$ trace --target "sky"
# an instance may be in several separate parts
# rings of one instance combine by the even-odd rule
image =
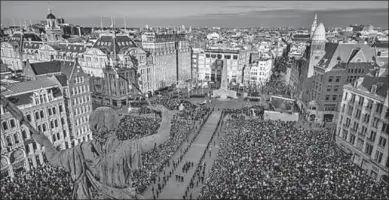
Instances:
[[[104,26],[110,26],[111,17],[115,17],[116,26],[123,26],[125,17],[127,27],[162,26],[178,26],[182,25],[196,27],[268,27],[290,26],[310,27],[316,12],[318,16],[318,21],[323,23],[327,27],[345,27],[352,24],[371,24],[375,27],[388,28],[388,1],[382,1],[263,1],[1,1],[1,21],[3,25],[23,24],[25,20],[34,23],[46,19],[49,5],[55,17],[63,17],[66,23],[78,24],[84,26],[100,26],[102,17]]]

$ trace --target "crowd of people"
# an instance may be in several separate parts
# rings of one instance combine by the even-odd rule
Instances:
[[[220,150],[205,185],[202,190],[200,199],[388,199],[387,185],[375,182],[361,169],[350,161],[350,156],[341,151],[333,142],[331,138],[331,133],[326,130],[309,130],[296,126],[296,122],[268,121],[249,120],[240,118],[227,120],[221,139]]]
[[[171,133],[171,137],[169,137],[169,140],[152,151],[142,154],[143,168],[135,173],[133,177],[134,187],[138,188],[139,193],[143,193],[146,188],[147,188],[154,178],[158,176],[159,172],[161,172],[173,154],[177,151],[180,146],[185,140],[188,134],[193,130],[194,122],[189,120],[173,120],[172,123]]]
[[[189,110],[197,112],[187,112],[177,113],[172,121],[171,136],[168,141],[153,150],[153,151],[142,154],[142,165],[141,169],[134,172],[133,177],[133,185],[139,193],[142,193],[162,170],[166,165],[173,154],[178,151],[181,144],[186,140],[189,133],[194,130],[194,126],[199,124],[199,121],[208,114],[209,108],[199,108],[189,102],[163,96],[154,103],[159,103],[172,110],[178,110],[181,103]],[[1,193],[4,194],[3,199],[70,199],[72,196],[72,184],[69,174],[63,170],[47,164],[43,166],[21,174],[15,174],[14,179],[7,178],[1,179]],[[161,121],[161,117],[145,117],[133,115],[124,115],[121,119],[121,121],[116,133],[117,137],[121,140],[136,139],[157,133]],[[145,114],[154,113],[155,111],[143,106],[140,109],[140,114]]]
[[[60,168],[49,166],[51,165],[43,165],[36,168],[32,168],[29,172],[16,173],[14,178],[12,180],[8,177],[0,181],[1,187],[1,199],[71,199],[72,195],[72,184],[70,176],[67,172]]]
[[[116,134],[119,140],[137,139],[143,137],[157,133],[157,131],[160,125],[161,119],[159,118],[145,118],[140,116],[126,115],[125,116],[121,118],[120,124],[116,132]]]

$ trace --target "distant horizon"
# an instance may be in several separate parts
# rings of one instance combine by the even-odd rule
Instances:
[[[128,28],[139,28],[148,25],[152,27],[176,26],[209,27],[235,28],[252,27],[303,27],[309,29],[313,21],[316,12],[318,16],[318,23],[322,22],[327,27],[345,27],[356,24],[363,25],[371,24],[375,27],[388,28],[388,3],[384,1],[358,1],[352,2],[337,1],[336,3],[329,1],[317,1],[287,2],[277,1],[273,2],[257,1],[162,1],[155,2],[149,1],[140,2],[136,1],[55,1],[51,2],[47,1],[1,1],[1,24],[9,26],[23,24],[25,20],[28,25],[31,20],[34,24],[45,20],[48,13],[49,2],[53,14],[58,18],[64,18],[65,22],[76,25],[94,27],[100,27],[100,20],[103,16],[104,27],[110,26],[111,22],[110,17],[115,17],[115,23],[117,27],[124,27],[124,16]]]

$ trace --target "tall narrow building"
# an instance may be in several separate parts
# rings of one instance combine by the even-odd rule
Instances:
[[[315,14],[315,17],[311,27],[310,38],[312,38],[313,34],[316,29],[317,25],[317,14]]]
[[[308,78],[312,77],[314,74],[314,66],[322,59],[326,52],[325,49],[326,43],[325,28],[322,22],[316,28],[312,36],[311,42],[310,53],[310,58],[308,72]]]

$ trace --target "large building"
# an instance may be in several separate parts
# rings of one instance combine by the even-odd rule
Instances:
[[[387,72],[381,75],[374,74],[370,74],[344,86],[343,95],[341,105],[342,105],[337,124],[336,139],[336,143],[346,152],[352,154],[352,158],[353,162],[362,168],[376,181],[385,180],[388,184],[389,160],[388,156],[389,148],[389,123],[388,102],[389,98],[388,85],[388,73]]]
[[[307,71],[307,79],[299,83],[305,87],[299,95],[298,105],[305,115],[304,116],[310,121],[321,123],[322,122],[335,122],[339,111],[343,85],[354,81],[358,78],[365,75],[373,68],[379,68],[375,61],[375,52],[373,48],[365,44],[343,44],[327,43],[326,40],[324,24],[320,23],[314,31],[310,45],[306,50],[305,59],[309,62],[304,62],[306,67],[302,67]]]
[[[157,34],[153,32],[147,32],[142,35],[142,48],[148,51],[152,54],[154,67],[155,78],[154,87],[157,88],[161,88],[173,84],[190,80],[191,78],[191,50],[189,46],[189,42],[185,39],[185,34]]]
[[[244,73],[244,78],[243,76],[244,84],[247,85],[264,85],[269,81],[272,74],[273,63],[273,59],[268,58],[266,59],[262,58],[253,62],[243,69]]]
[[[54,61],[31,63],[27,61],[24,70],[25,78],[29,80],[37,80],[48,77],[52,77],[61,87],[60,87],[64,101],[64,107],[66,111],[67,120],[69,123],[69,130],[71,142],[71,147],[79,144],[84,141],[92,140],[92,134],[88,126],[89,116],[92,111],[92,102],[90,86],[90,79],[76,60],[76,62],[62,61]]]
[[[216,82],[220,81],[217,77],[219,76],[217,66],[218,65],[217,61],[220,60],[226,63],[227,71],[227,78],[229,82],[243,83],[244,79],[243,76],[245,67],[249,67],[250,59],[250,50],[243,50],[239,48],[233,48],[223,49],[215,48],[213,49],[206,49],[202,52],[197,55],[198,59],[196,62],[198,67],[197,78],[199,81],[210,82],[208,81]]]
[[[61,85],[53,77],[45,78],[29,81],[16,83],[3,87],[1,93],[17,106],[23,113],[30,122],[33,127],[46,135],[56,148],[63,149],[69,148],[71,143],[70,128],[66,113],[66,104],[65,99],[61,90]],[[36,167],[44,162],[42,147],[34,141],[31,137],[30,131],[1,106],[1,177],[12,176],[17,172],[28,170],[32,167]]]

